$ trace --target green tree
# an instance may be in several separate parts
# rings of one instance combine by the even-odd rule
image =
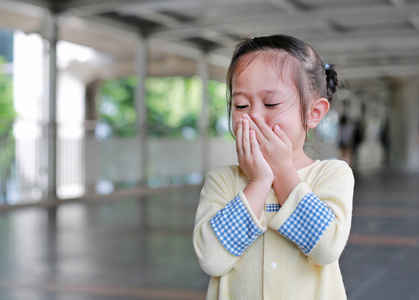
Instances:
[[[16,116],[13,105],[13,82],[11,76],[3,72],[5,61],[1,56],[0,59],[0,198],[4,198],[6,191],[6,181],[10,175],[11,169],[15,154],[15,146],[12,128],[13,128],[13,123]]]
[[[3,72],[5,62],[4,58],[0,56],[0,138],[10,134],[11,130],[11,125],[14,120],[16,115],[14,110],[13,103],[13,84],[11,76]]]
[[[185,127],[189,127],[197,129],[197,121],[200,115],[202,104],[200,100],[202,96],[202,84],[200,79],[196,77],[189,78],[177,77],[167,77],[163,78],[149,78],[146,82],[146,103],[148,111],[149,134],[155,136],[168,136],[177,137],[182,134],[181,129]]]
[[[196,133],[202,107],[202,81],[197,77],[186,78],[182,77],[156,77],[147,79],[145,84],[146,92],[146,104],[148,112],[147,120],[149,127],[149,136],[155,136],[181,137],[183,128],[191,129]],[[135,75],[124,78],[106,80],[102,85],[99,91],[98,111],[100,120],[112,127],[112,135],[126,137],[134,136],[136,131],[135,124],[136,113],[134,103],[135,87],[137,83]],[[210,80],[208,84],[209,102],[210,136],[222,135],[226,132],[219,129],[220,120],[225,120],[227,115],[225,98],[226,84]]]
[[[228,124],[224,124],[224,122],[227,122],[227,114],[226,91],[226,84],[211,80],[208,83],[209,108],[209,130],[210,136],[226,136],[230,137],[230,134],[228,130]]]
[[[108,79],[102,84],[99,90],[99,96],[97,108],[100,121],[107,123],[112,129],[112,135],[122,137],[131,137],[135,135],[136,130],[135,126],[136,114],[134,103],[134,94],[137,81],[135,76],[130,76],[126,78]]]

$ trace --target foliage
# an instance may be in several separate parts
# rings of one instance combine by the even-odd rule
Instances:
[[[13,82],[11,76],[2,72],[5,61],[1,56],[0,58],[0,181],[1,191],[0,198],[4,196],[1,195],[4,193],[6,181],[9,176],[15,152],[14,149],[15,146],[12,128],[13,128],[13,122],[16,115],[13,104]]]
[[[223,122],[227,122],[227,115],[226,92],[226,84],[215,81],[209,81],[207,89],[208,89],[209,103],[209,132],[210,136],[214,136],[225,135],[230,136],[228,129],[228,124]]]
[[[186,78],[182,77],[157,77],[147,79],[145,84],[146,94],[147,119],[150,136],[160,136],[179,137],[184,134],[184,128],[196,133],[198,129],[198,121],[201,115],[202,105],[202,81],[197,77]],[[134,75],[123,79],[109,79],[102,84],[99,94],[98,111],[100,120],[111,126],[113,135],[123,137],[135,136],[135,121],[136,115],[134,101],[136,79]],[[208,84],[209,106],[209,114],[210,136],[219,135],[219,120],[226,117],[225,85],[211,80]]]
[[[135,127],[136,113],[134,103],[134,94],[137,81],[135,76],[130,76],[126,78],[110,79],[105,81],[101,86],[99,92],[98,106],[97,107],[99,115],[99,120],[111,126],[112,130],[112,135],[123,137],[130,137],[135,135]]]
[[[1,71],[2,69],[3,71],[5,60],[0,56],[0,137],[5,137],[11,133],[11,125],[16,115],[14,110],[13,103],[13,82],[11,76]]]
[[[201,112],[202,83],[200,79],[196,77],[189,78],[177,77],[167,77],[165,78],[149,78],[146,82],[146,91],[147,95],[146,102],[148,114],[149,133],[154,136],[170,136],[175,137],[181,135],[181,129],[185,127],[189,127],[197,129],[197,122]]]

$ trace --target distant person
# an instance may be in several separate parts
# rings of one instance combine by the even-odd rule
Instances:
[[[193,239],[194,248],[202,269],[211,276],[206,299],[311,299],[334,300],[347,299],[338,261],[347,242],[350,230],[354,179],[351,169],[346,162],[338,160],[314,161],[305,154],[303,147],[308,129],[315,128],[329,110],[329,102],[337,87],[337,74],[333,65],[325,64],[311,47],[298,39],[283,35],[275,35],[242,40],[235,51],[228,71],[227,80],[229,91],[228,107],[235,137],[239,165],[221,168],[210,172],[207,176],[197,209]]]
[[[359,151],[362,143],[364,142],[365,138],[365,127],[366,117],[365,119],[366,111],[365,105],[363,102],[362,107],[361,114],[360,118],[354,123],[355,128],[354,131],[353,156],[351,164],[350,164],[352,168],[357,169],[359,166]]]
[[[384,162],[385,166],[390,164],[390,152],[389,133],[388,119],[386,117],[380,127],[379,136],[379,140],[383,150],[383,154]]]
[[[341,154],[341,159],[347,162],[352,167],[353,162],[355,142],[355,138],[356,128],[353,122],[351,122],[345,114],[339,119],[339,147]]]

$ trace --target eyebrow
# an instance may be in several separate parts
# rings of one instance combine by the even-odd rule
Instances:
[[[282,92],[278,89],[274,89],[276,90],[263,90],[258,94],[282,94]]]
[[[242,96],[249,97],[249,93],[241,91],[234,91],[232,95],[232,97],[238,96]]]
[[[282,94],[280,90],[278,89],[274,89],[276,90],[263,90],[258,93],[258,95],[263,94],[263,95],[278,94]],[[232,95],[232,97],[239,96],[244,96],[248,98],[250,97],[250,94],[244,91],[234,91]]]

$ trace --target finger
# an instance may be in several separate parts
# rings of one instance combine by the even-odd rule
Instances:
[[[259,143],[263,143],[267,142],[267,140],[265,136],[263,134],[261,130],[251,117],[248,115],[246,114],[242,117],[247,120],[248,120],[250,128],[250,129],[255,131],[256,139],[257,139]]]
[[[275,125],[273,131],[275,134],[275,135],[279,137],[279,139],[289,147],[292,147],[292,144],[288,137],[285,133],[280,127],[279,125]]]
[[[242,128],[242,120],[239,120],[239,121],[236,126],[237,126],[236,135],[236,150],[239,157],[243,155],[243,150],[242,133],[243,129]]]
[[[260,149],[259,144],[257,140],[255,131],[254,130],[250,130],[250,143],[252,154],[255,154],[260,152]]]
[[[250,136],[249,129],[250,131],[248,120],[243,120],[243,132],[242,141],[243,153],[245,156],[249,156],[251,155]]]
[[[271,128],[264,122],[260,116],[253,114],[251,117],[252,120],[259,130],[260,135],[261,135],[266,139],[270,141],[272,141],[272,139],[276,138],[275,134],[273,132],[272,128]]]

